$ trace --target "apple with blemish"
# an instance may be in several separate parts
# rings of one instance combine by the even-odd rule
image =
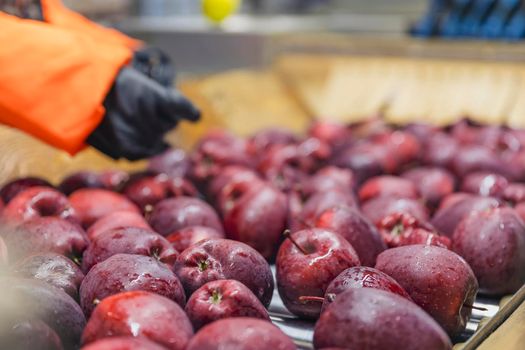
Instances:
[[[80,261],[82,254],[87,247],[89,242],[83,229],[77,225],[65,220],[54,217],[38,217],[31,220],[26,221],[14,228],[6,228],[4,232],[3,237],[8,248],[11,260],[15,261],[35,253],[54,252],[68,257],[75,261]]]
[[[65,292],[75,300],[79,300],[79,288],[84,278],[84,275],[78,266],[73,261],[62,255],[55,253],[39,253],[29,256],[15,264],[12,269],[17,276],[25,278],[32,278],[41,280]]]

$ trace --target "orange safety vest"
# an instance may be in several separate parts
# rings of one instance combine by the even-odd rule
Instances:
[[[140,46],[141,42],[130,38],[117,31],[99,26],[80,15],[64,7],[59,0],[41,0],[45,22],[23,19],[0,12],[0,122],[20,129],[35,136],[52,145],[74,154],[84,147],[86,138],[99,124],[105,113],[102,104],[119,70],[132,59],[132,50]]]

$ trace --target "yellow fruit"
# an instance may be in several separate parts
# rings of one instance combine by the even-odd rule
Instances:
[[[211,20],[215,22],[220,22],[235,12],[239,7],[241,0],[203,0],[202,5],[204,14]]]

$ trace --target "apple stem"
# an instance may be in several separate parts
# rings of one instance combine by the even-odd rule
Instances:
[[[305,255],[309,255],[308,254],[295,240],[291,235],[290,229],[289,231],[288,229],[283,232],[283,236],[284,236],[291,241],[298,250]]]
[[[482,311],[488,311],[488,309],[483,307],[476,306],[469,304],[463,304],[464,307],[477,310]]]
[[[325,298],[316,296],[300,296],[299,299],[299,301],[304,302],[321,302],[321,303],[325,301]]]

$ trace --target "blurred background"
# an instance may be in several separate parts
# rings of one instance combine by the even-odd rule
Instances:
[[[343,122],[351,122],[378,115],[393,123],[421,121],[444,125],[466,116],[479,122],[525,128],[525,100],[520,92],[525,90],[525,47],[522,40],[525,36],[525,1],[513,0],[64,0],[67,6],[104,25],[115,27],[166,52],[175,65],[178,86],[203,112],[202,122],[195,125],[182,124],[167,137],[173,145],[189,148],[211,128],[220,127],[240,135],[247,135],[264,128],[279,126],[303,133],[313,119],[328,119]],[[122,161],[116,164],[90,148],[74,157],[55,150],[15,130],[0,127],[0,135],[11,150],[1,153],[0,180],[35,172],[56,177],[86,167],[101,169],[115,166],[130,168],[142,166]]]
[[[105,24],[115,26],[124,31],[166,51],[177,65],[179,73],[208,73],[233,68],[258,68],[267,66],[279,53],[292,51],[313,52],[330,52],[356,54],[371,54],[412,55],[432,57],[452,57],[482,59],[522,60],[521,52],[517,55],[507,52],[517,45],[508,45],[483,48],[481,56],[478,48],[488,41],[516,42],[525,36],[525,2],[517,0],[245,0],[207,1],[213,3],[239,3],[239,8],[219,24],[206,17],[206,1],[186,0],[66,0],[67,5],[76,10]],[[432,46],[418,47],[422,40],[428,43],[430,38],[438,38],[457,44],[450,47]],[[464,39],[478,43],[465,45]],[[407,42],[407,38],[420,39]],[[344,38],[348,43],[342,44]]]

